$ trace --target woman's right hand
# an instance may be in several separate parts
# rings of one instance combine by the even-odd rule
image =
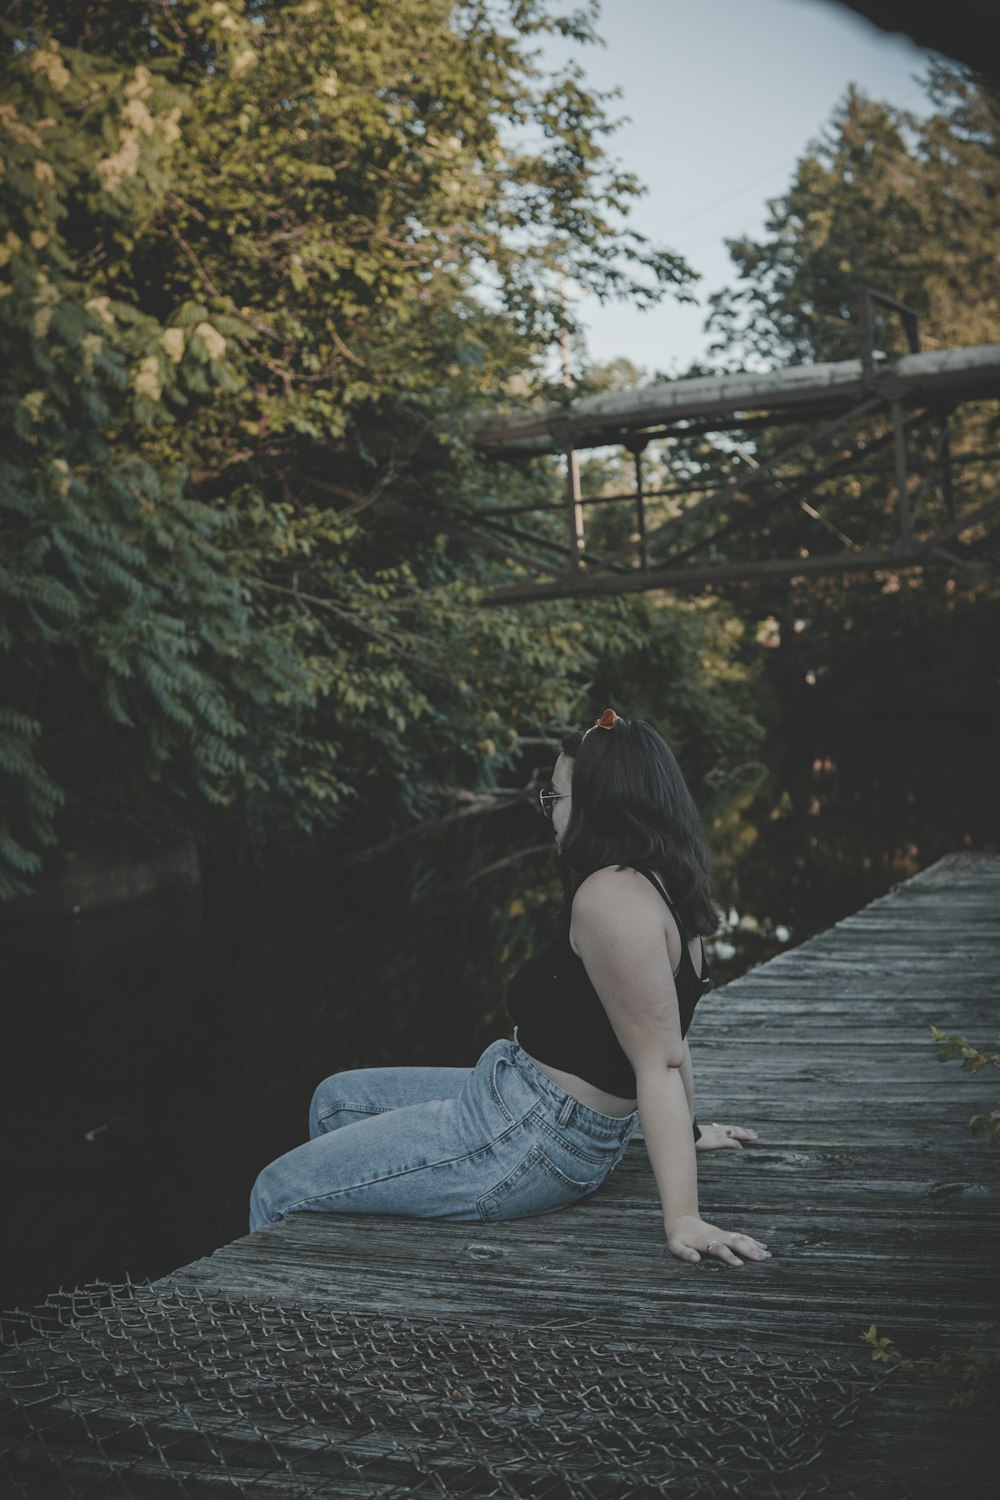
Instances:
[[[746,1259],[760,1261],[772,1257],[765,1243],[745,1234],[726,1231],[706,1222],[699,1217],[691,1215],[677,1218],[666,1225],[667,1244],[672,1254],[685,1261],[696,1264],[705,1254],[733,1266],[742,1266]]]

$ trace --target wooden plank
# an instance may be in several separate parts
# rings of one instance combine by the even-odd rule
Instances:
[[[971,1078],[937,1062],[928,1026],[971,1031],[996,1021],[1000,946],[1000,858],[962,855],[949,857],[817,936],[724,987],[700,1007],[692,1037],[701,1117],[749,1118],[762,1133],[760,1145],[699,1158],[702,1197],[718,1223],[747,1215],[776,1251],[773,1263],[740,1274],[782,1279],[796,1300],[809,1285],[809,1339],[843,1340],[842,1297],[856,1294],[859,1262],[872,1285],[897,1284],[904,1267],[910,1280],[895,1312],[911,1326],[922,1325],[912,1293],[927,1281],[925,1328],[945,1313],[939,1285],[953,1321],[964,1322],[971,1304],[960,1299],[948,1270],[947,1234],[962,1242],[1000,1220],[995,1154],[968,1134],[968,1116],[989,1109],[996,1092],[987,1073]],[[573,1305],[581,1311],[596,1297],[595,1316],[620,1318],[632,1257],[649,1273],[652,1252],[659,1286],[689,1286],[692,1269],[664,1255],[652,1178],[641,1140],[633,1143],[619,1172],[593,1200],[543,1220],[475,1227],[305,1215],[235,1245],[166,1279],[165,1285],[222,1289],[238,1283],[242,1296],[282,1286],[297,1298],[311,1297],[316,1271],[328,1256],[348,1278],[353,1306],[362,1297],[369,1266],[392,1267],[399,1286],[380,1286],[378,1306],[403,1307],[432,1258],[434,1283],[447,1286],[449,1317],[510,1317],[505,1277],[496,1285],[497,1301],[489,1297],[491,1257],[525,1275],[545,1252],[575,1263],[607,1234],[618,1262],[607,1294],[587,1275]],[[835,1233],[838,1218],[846,1228],[835,1260],[813,1253]],[[822,1264],[822,1286],[809,1282]],[[601,1278],[610,1273],[601,1254]]]
[[[714,992],[699,1009],[692,1035],[699,1117],[752,1122],[762,1137],[744,1149],[699,1154],[700,1199],[709,1221],[747,1229],[770,1242],[774,1260],[729,1271],[713,1260],[686,1266],[667,1253],[649,1161],[639,1135],[601,1192],[567,1211],[512,1223],[455,1224],[364,1216],[297,1215],[173,1273],[142,1293],[154,1309],[134,1343],[98,1319],[52,1348],[49,1398],[32,1398],[51,1426],[46,1446],[15,1437],[7,1475],[39,1476],[46,1461],[83,1493],[164,1494],[164,1467],[175,1466],[179,1493],[374,1496],[387,1491],[494,1495],[671,1493],[672,1500],[734,1494],[938,1500],[960,1471],[963,1500],[992,1494],[990,1423],[947,1408],[945,1387],[902,1372],[854,1403],[848,1426],[791,1405],[758,1452],[744,1427],[732,1452],[711,1446],[723,1429],[691,1399],[691,1368],[727,1378],[731,1410],[738,1415],[742,1370],[750,1403],[757,1391],[748,1362],[760,1353],[868,1379],[863,1330],[873,1323],[908,1353],[996,1343],[996,1287],[990,1247],[1000,1226],[1000,1154],[969,1134],[968,1116],[994,1108],[1000,1092],[993,1069],[971,1077],[937,1061],[927,1028],[934,1023],[988,1045],[1000,1018],[1000,857],[960,854],[943,860],[842,922]],[[705,1442],[694,1470],[663,1469],[660,1484],[617,1477],[619,1457],[601,1448],[605,1489],[547,1472],[543,1482],[517,1445],[537,1429],[514,1393],[474,1410],[444,1402],[437,1478],[433,1441],[411,1471],[398,1434],[427,1432],[424,1386],[383,1350],[364,1376],[369,1403],[344,1422],[305,1399],[307,1373],[337,1391],[340,1367],[294,1342],[317,1321],[339,1318],[388,1332],[393,1350],[436,1336],[469,1341],[488,1364],[516,1360],[549,1390],[577,1409],[565,1450],[590,1455],[603,1428],[586,1401],[608,1383],[624,1423],[635,1393],[611,1369],[614,1349],[688,1351],[683,1400],[660,1387],[657,1420],[671,1420],[680,1442]],[[823,1468],[798,1469],[779,1439],[786,1428],[824,1454]],[[473,1488],[459,1457],[469,1420],[467,1449],[486,1464]],[[245,1357],[256,1361],[238,1399],[225,1395]],[[239,1402],[253,1394],[257,1425],[241,1425]],[[490,1487],[499,1472],[524,1478],[525,1489]],[[74,1385],[73,1360],[78,1346],[89,1373]],[[152,1315],[174,1298],[176,1323]],[[226,1319],[249,1332],[229,1346]],[[300,1416],[283,1427],[283,1403]]]

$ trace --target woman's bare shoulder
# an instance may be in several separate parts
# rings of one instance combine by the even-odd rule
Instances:
[[[650,882],[633,867],[610,865],[594,871],[583,880],[574,895],[572,906],[573,919],[598,920],[603,916],[616,914],[627,909],[634,910],[637,902],[655,912],[664,905]]]

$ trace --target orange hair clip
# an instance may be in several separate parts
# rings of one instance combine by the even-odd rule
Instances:
[[[595,722],[594,727],[600,727],[607,730],[612,730],[621,717],[611,708],[607,708]]]

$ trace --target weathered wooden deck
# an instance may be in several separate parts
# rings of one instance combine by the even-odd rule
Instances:
[[[976,1496],[988,1493],[989,1403],[961,1413],[948,1406],[948,1382],[900,1370],[876,1384],[861,1333],[872,1323],[908,1354],[997,1345],[998,1150],[970,1136],[968,1116],[994,1107],[1000,1090],[994,1069],[972,1076],[937,1061],[927,1028],[934,1024],[986,1046],[1000,1030],[1000,856],[949,856],[848,919],[708,996],[691,1033],[700,1117],[755,1125],[759,1144],[698,1157],[702,1213],[721,1226],[746,1229],[769,1242],[774,1260],[738,1270],[681,1264],[666,1253],[646,1149],[635,1142],[612,1181],[588,1202],[559,1214],[508,1224],[477,1226],[308,1214],[240,1240],[152,1285],[146,1296],[174,1303],[195,1326],[204,1308],[202,1357],[187,1340],[185,1359],[219,1375],[223,1330],[253,1309],[246,1369],[258,1372],[270,1325],[275,1348],[304,1350],[302,1329],[333,1320],[340,1364],[326,1365],[326,1392],[367,1358],[366,1390],[343,1419],[353,1462],[338,1470],[318,1463],[315,1441],[299,1465],[284,1449],[254,1494],[452,1494],[589,1497],[757,1495]],[[405,1472],[397,1467],[400,1443],[434,1448],[434,1433],[399,1410],[418,1388],[439,1394],[433,1409],[449,1463]],[[193,1480],[172,1494],[223,1493],[220,1465],[238,1489],[257,1472],[224,1446],[222,1423]],[[587,1436],[597,1388],[632,1432],[632,1458],[607,1460]],[[159,1494],[149,1455],[127,1469],[150,1488],[29,1491],[33,1493]],[[268,1363],[275,1409],[299,1363]],[[547,1470],[530,1414],[554,1437],[559,1462]],[[157,1420],[148,1380],[132,1403],[146,1425]],[[475,1389],[486,1368],[507,1370],[506,1425],[501,1384]],[[93,1485],[104,1456],[65,1464]],[[457,1440],[465,1440],[477,1480],[454,1467]],[[243,1444],[261,1452],[260,1378],[255,1380],[257,1424]],[[560,1391],[558,1422],[539,1391]],[[656,1422],[670,1412],[676,1453]],[[118,1397],[121,1428],[130,1409],[127,1391]],[[72,1407],[75,1392],[64,1376],[61,1400]],[[703,1428],[685,1450],[685,1427]],[[514,1453],[520,1433],[531,1461]],[[401,1355],[422,1350],[412,1369]]]

